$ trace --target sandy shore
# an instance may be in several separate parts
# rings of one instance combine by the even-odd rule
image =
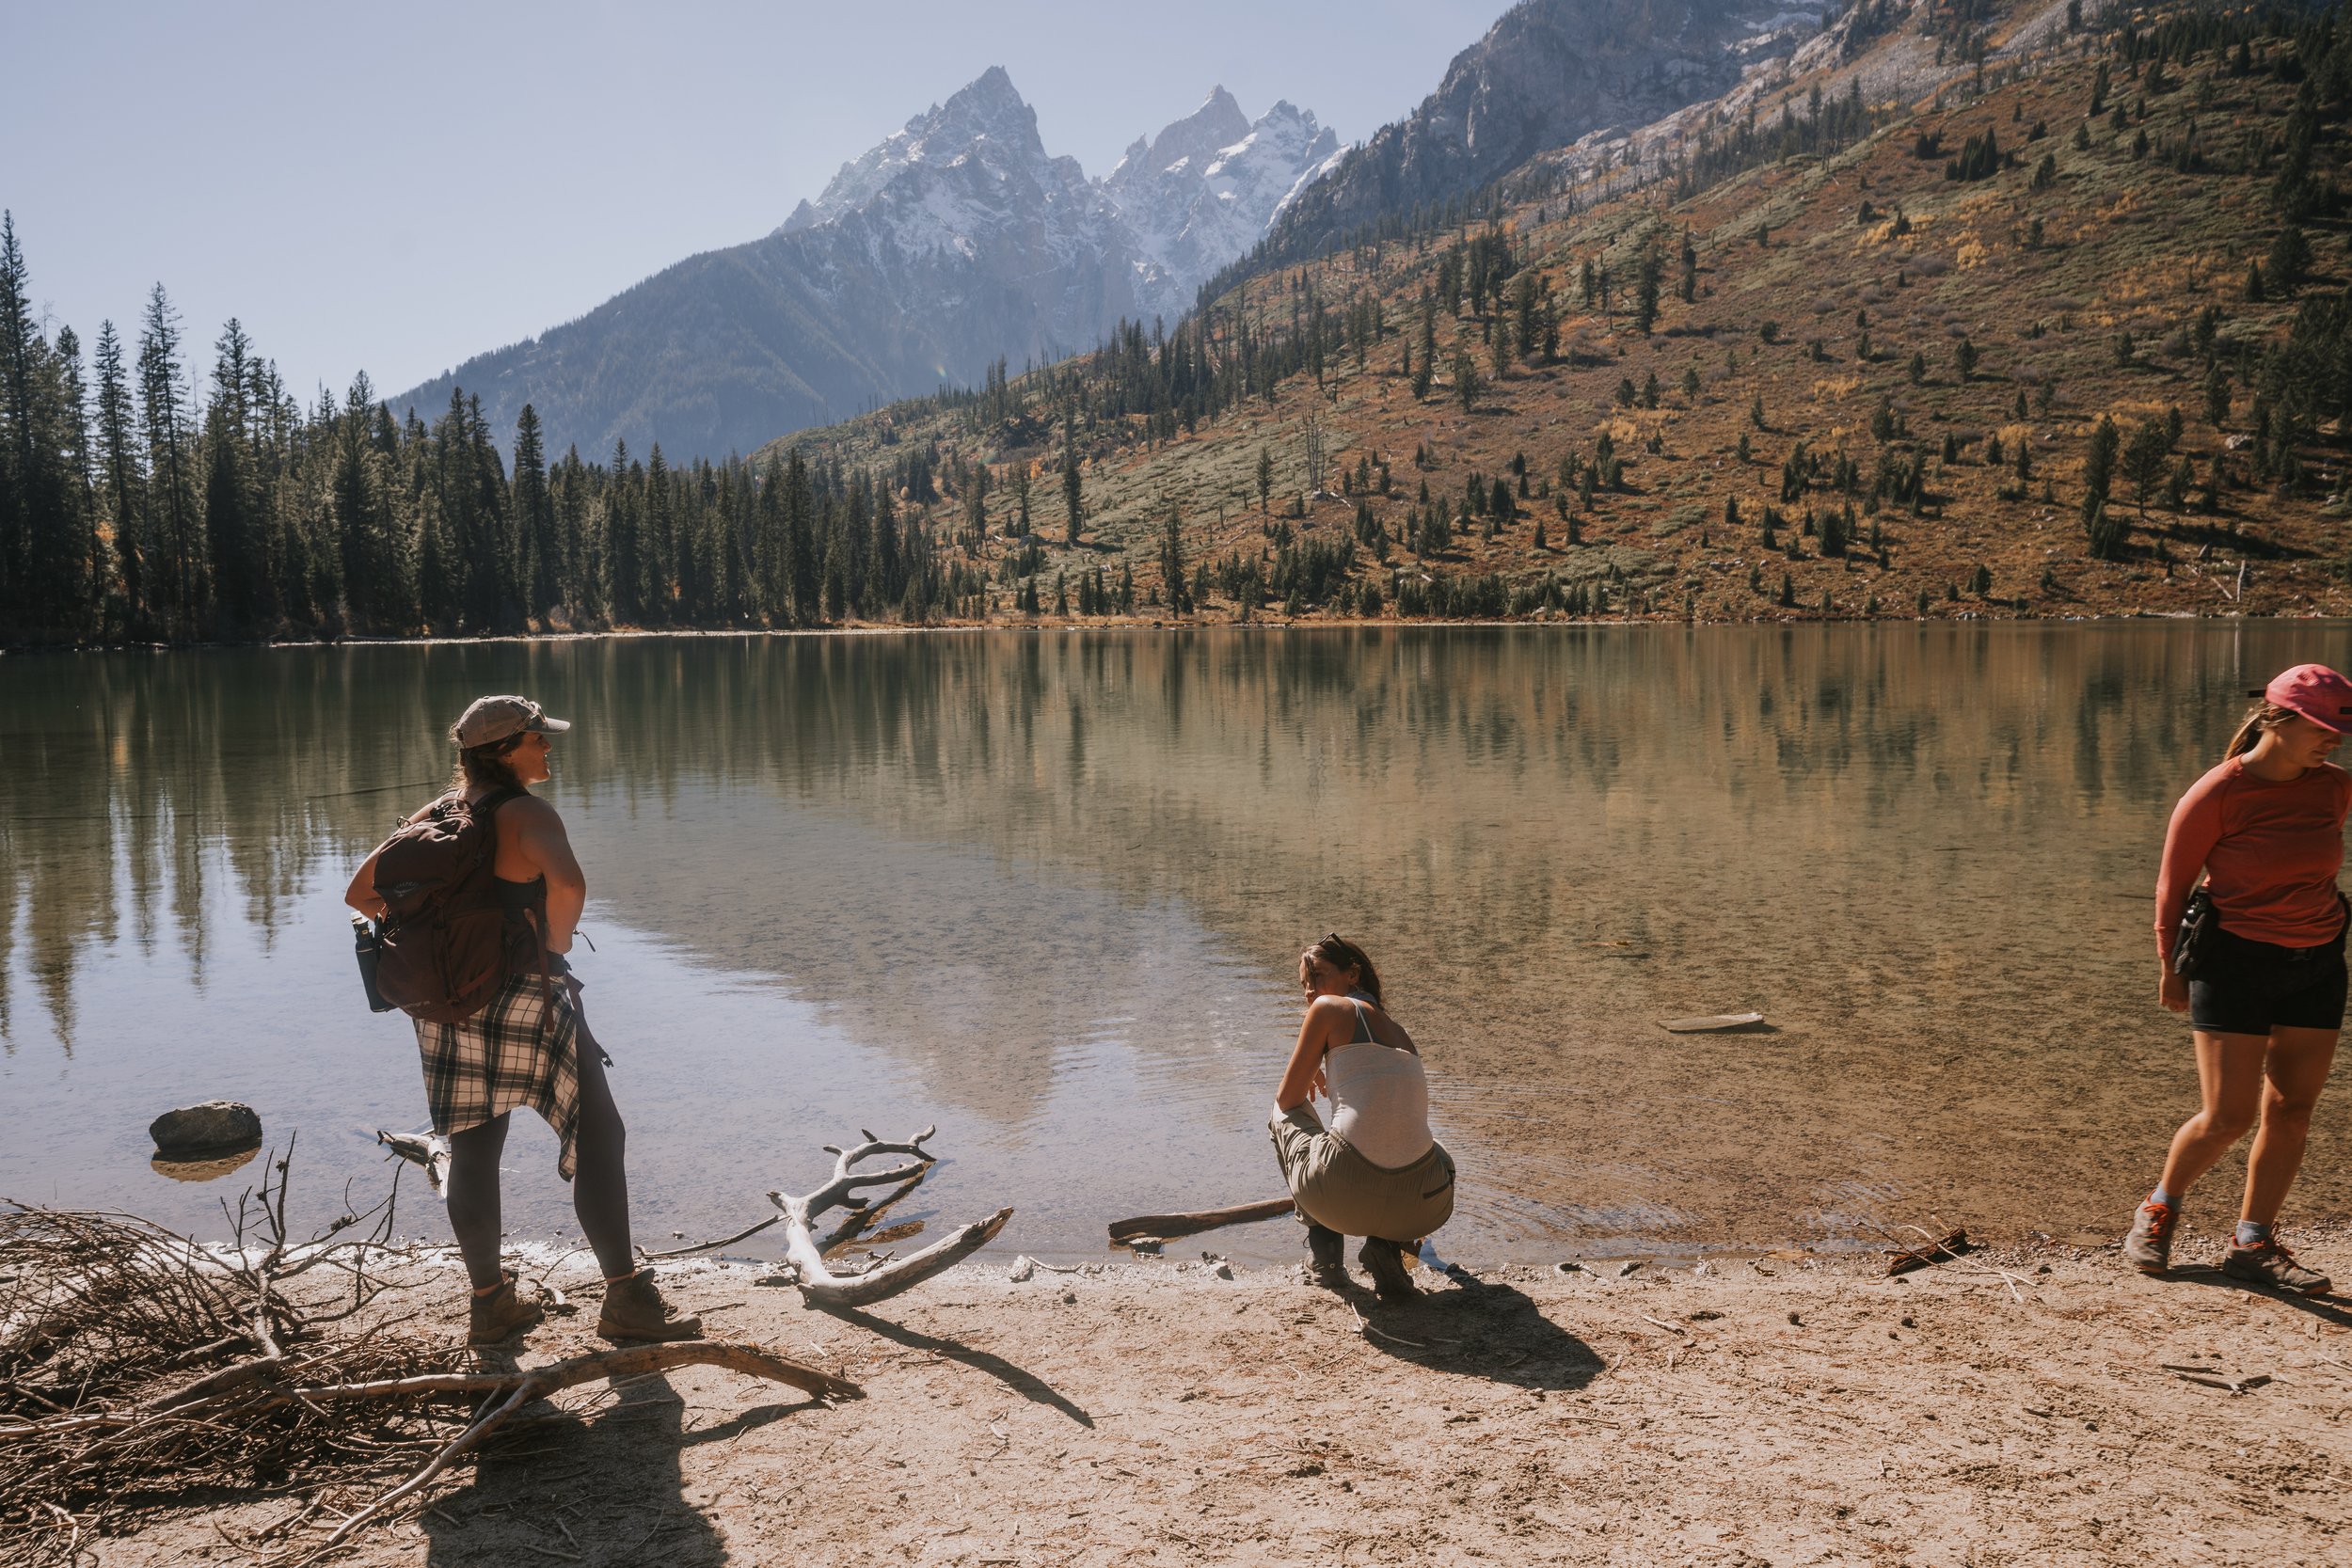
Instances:
[[[853,1376],[867,1397],[834,1407],[706,1368],[598,1391],[578,1419],[543,1424],[418,1515],[369,1531],[342,1560],[373,1564],[1391,1562],[2098,1564],[2344,1562],[2352,1550],[2352,1308],[2242,1291],[2206,1268],[2144,1280],[2105,1252],[2054,1246],[1979,1256],[1890,1280],[1870,1265],[1786,1253],[1689,1268],[1494,1271],[1393,1308],[1309,1287],[1295,1267],[1225,1274],[1208,1261],[1126,1261],[1015,1280],[1011,1259],[988,1257],[863,1317],[827,1318],[739,1265],[677,1274],[673,1290],[723,1338],[755,1339]],[[293,1511],[279,1497],[160,1517],[136,1537],[99,1543],[102,1564],[246,1560],[251,1534]],[[532,1334],[527,1361],[595,1349],[592,1308]],[[455,1304],[437,1280],[415,1304],[457,1329]],[[2344,1263],[2352,1236],[2312,1237],[2307,1257]]]

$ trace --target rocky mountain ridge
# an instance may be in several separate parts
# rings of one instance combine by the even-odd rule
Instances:
[[[1787,56],[1820,30],[1822,11],[1776,0],[1522,0],[1451,62],[1438,87],[1414,111],[1336,160],[1329,171],[1285,208],[1268,233],[1261,261],[1269,265],[1322,254],[1347,235],[1468,194],[1548,150],[1561,148],[1602,128],[1643,125],[1723,93],[1761,62]]]
[[[1046,152],[1032,110],[1002,67],[994,67],[850,162],[769,236],[686,260],[542,336],[476,358],[390,401],[430,418],[458,391],[480,399],[491,428],[509,431],[523,404],[534,405],[554,451],[570,445],[602,457],[622,440],[640,452],[658,441],[673,460],[750,451],[779,435],[948,383],[979,383],[999,364],[1050,360],[1097,342],[1120,321],[1179,317],[1209,277],[1257,243],[1282,206],[1340,153],[1336,135],[1286,101],[1253,121],[1221,87],[1192,113],[1136,143],[1108,177],[1090,181],[1074,159]]]

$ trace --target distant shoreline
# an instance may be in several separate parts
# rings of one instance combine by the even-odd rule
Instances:
[[[910,636],[949,634],[1034,634],[1047,632],[1146,632],[1405,629],[1756,627],[1964,625],[2047,625],[2137,622],[2352,621],[2352,616],[2321,613],[2207,615],[2180,611],[2131,611],[2058,615],[1967,612],[1950,616],[1823,616],[1800,614],[1736,620],[1667,616],[1595,618],[1440,619],[1348,618],[1161,621],[1043,619],[1028,623],[864,624],[812,627],[699,628],[613,628],[596,631],[551,631],[459,636],[378,637],[197,641],[174,643],[138,641],[48,646],[0,645],[0,657],[127,653],[174,653],[240,649],[311,649],[355,647],[450,646],[677,639],[690,640]]]

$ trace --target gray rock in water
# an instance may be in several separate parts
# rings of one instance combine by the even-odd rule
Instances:
[[[261,1118],[253,1108],[241,1102],[215,1101],[170,1110],[151,1122],[150,1132],[161,1158],[188,1159],[252,1146],[260,1143],[262,1133]]]

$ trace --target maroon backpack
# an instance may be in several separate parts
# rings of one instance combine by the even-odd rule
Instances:
[[[373,886],[386,909],[378,923],[377,989],[384,999],[421,1021],[452,1024],[470,1018],[489,1004],[512,975],[545,966],[537,931],[504,907],[495,878],[496,812],[521,792],[502,789],[470,804],[455,793],[436,801],[421,817],[400,828],[377,853]]]

